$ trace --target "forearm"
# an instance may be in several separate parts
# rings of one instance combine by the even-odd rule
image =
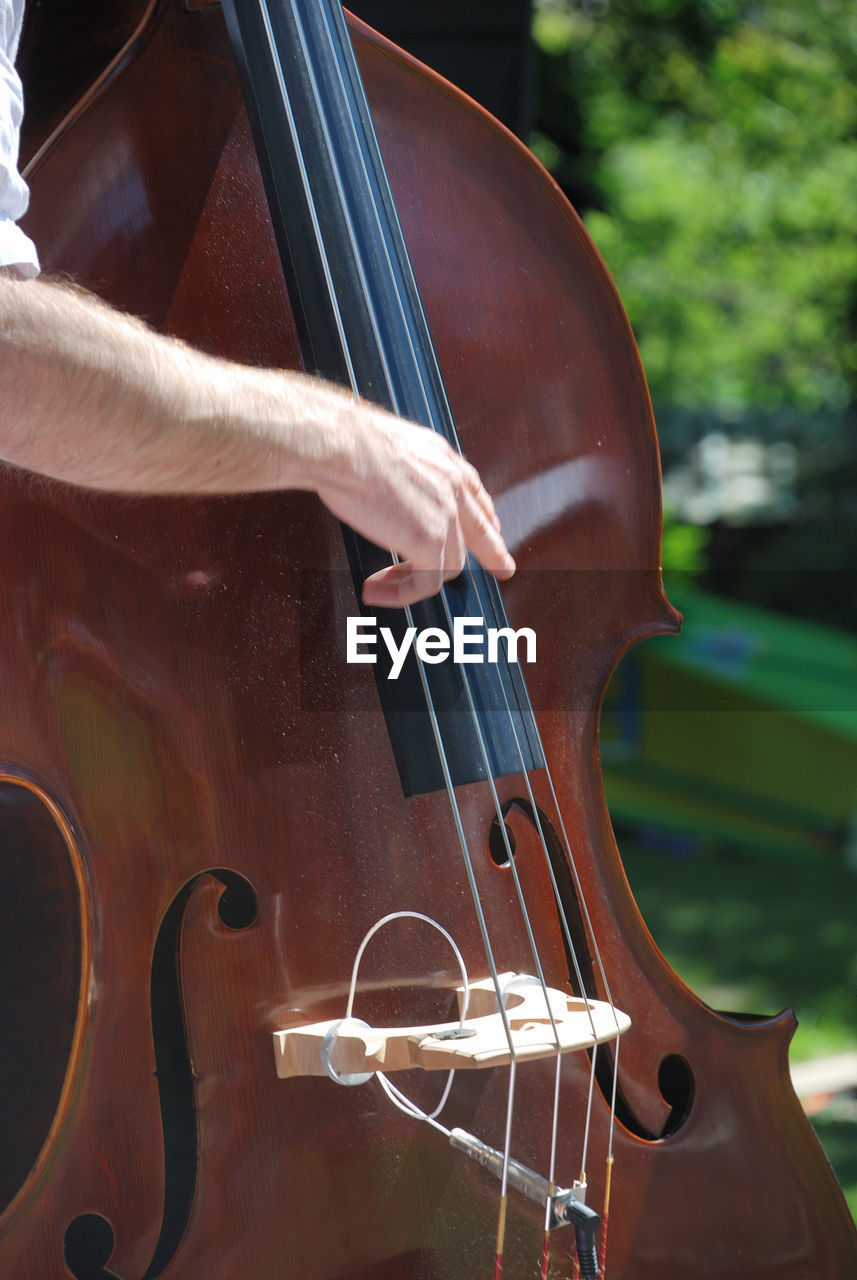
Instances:
[[[304,374],[255,369],[217,360],[172,340],[72,289],[42,281],[17,282],[0,272],[0,460],[68,482],[95,488],[144,493],[231,493],[263,489],[303,488],[315,491],[336,516],[377,544],[395,549],[401,560],[365,583],[364,600],[394,606],[425,598],[462,569],[468,548],[487,569],[507,578],[515,567],[502,539],[492,502],[475,470],[436,433],[401,420],[345,392]]]
[[[164,492],[230,492],[267,488],[318,487],[318,470],[337,465],[355,406],[351,397],[307,377],[247,368],[218,361],[154,332],[77,291],[43,281],[19,282],[0,275],[0,456],[13,464],[81,485],[127,491]]]

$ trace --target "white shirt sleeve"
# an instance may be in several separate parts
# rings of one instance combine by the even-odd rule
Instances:
[[[40,269],[36,247],[16,223],[27,210],[29,195],[27,187],[18,170],[19,135],[23,109],[22,85],[13,65],[23,16],[23,0],[0,0],[0,266],[17,268],[17,273],[25,277],[36,275]]]

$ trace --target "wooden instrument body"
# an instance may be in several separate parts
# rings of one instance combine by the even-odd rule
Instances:
[[[23,1183],[0,1219],[0,1272],[10,1280],[67,1277],[62,1245],[69,1223],[88,1214],[107,1220],[115,1241],[92,1275],[200,1280],[465,1280],[492,1267],[497,1186],[429,1129],[395,1112],[374,1083],[349,1089],[321,1079],[277,1080],[270,1033],[286,1019],[313,1021],[343,1013],[353,958],[365,931],[388,910],[426,911],[453,933],[475,978],[485,970],[446,796],[403,797],[369,668],[345,663],[345,617],[358,611],[337,525],[310,494],[280,494],[200,501],[99,497],[5,473],[0,498],[4,560],[0,582],[0,757],[7,798],[33,794],[60,832],[60,886],[47,953],[55,968],[9,989],[9,1008],[57,1065],[34,1079],[32,1107],[25,1096],[7,1108]],[[659,585],[659,463],[646,386],[620,303],[578,219],[528,155],[472,104],[357,24],[358,52],[402,221],[465,450],[493,492],[521,573],[503,591],[513,625],[535,627],[540,660],[526,675],[614,999],[634,1019],[619,1056],[625,1123],[618,1125],[608,1258],[617,1280],[711,1278],[844,1280],[854,1274],[855,1240],[845,1205],[787,1081],[790,1016],[749,1024],[706,1010],[663,963],[634,907],[612,837],[600,780],[596,729],[602,692],[616,660],[635,639],[676,625]],[[122,59],[33,165],[30,223],[47,269],[66,271],[113,302],[208,350],[260,365],[298,365],[298,347],[220,12],[160,0]],[[366,954],[354,1012],[370,1021],[419,1023],[448,1018],[459,974],[444,941],[410,922],[382,930]],[[177,978],[192,1075],[195,1154],[182,1136],[184,1172],[165,1179],[157,1040],[149,1008],[152,969]],[[509,872],[488,853],[494,808],[485,783],[458,789],[500,969],[531,967]],[[569,981],[561,931],[520,778],[497,780],[508,817],[549,983]],[[554,1067],[538,1063],[519,1070],[513,1154],[546,1170]],[[472,1072],[458,1076],[445,1118],[502,1147],[506,1073]],[[589,1065],[583,1054],[564,1062],[560,1180],[578,1177]],[[505,1275],[534,1275],[542,1245],[539,1209],[511,1202]],[[257,915],[224,923],[217,911],[223,868],[253,885]],[[600,1207],[609,1106],[597,1095],[589,1164],[590,1204]],[[21,955],[37,946],[47,910],[36,903],[22,925]],[[552,1275],[570,1275],[571,1239],[558,1232]],[[36,892],[21,858],[10,891],[24,902]],[[538,806],[557,827],[545,777],[532,779]],[[173,1240],[152,1271],[166,1206]],[[407,1082],[422,1102],[439,1093],[436,1080]]]

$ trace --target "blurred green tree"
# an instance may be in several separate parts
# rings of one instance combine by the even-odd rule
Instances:
[[[760,483],[753,492],[735,476],[734,458],[720,488],[732,486],[731,504],[694,508],[681,486],[670,496],[679,513],[714,523],[708,552],[711,578],[718,587],[778,607],[857,627],[857,593],[842,580],[857,563],[857,97],[857,9],[844,0],[537,0],[535,26],[541,88],[535,149],[576,203],[614,275],[637,335],[656,410],[667,477],[678,481],[704,466],[692,451],[705,438],[756,442]]]

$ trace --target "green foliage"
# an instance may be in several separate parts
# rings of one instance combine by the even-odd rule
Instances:
[[[845,0],[536,0],[535,35],[539,51],[540,109],[535,147],[579,208],[615,277],[636,333],[652,394],[667,466],[687,451],[691,441],[712,430],[796,446],[799,464],[795,527],[809,549],[802,558],[793,528],[766,537],[762,567],[791,565],[795,555],[818,566],[833,539],[845,547],[845,560],[857,554],[857,487],[839,495],[836,520],[819,508],[818,495],[832,475],[857,475],[857,234],[857,9]],[[830,613],[822,603],[820,617],[857,625],[857,606]],[[764,574],[745,584],[740,574],[732,578],[736,593],[757,596]],[[779,593],[777,607],[806,609],[807,596],[784,601]],[[710,550],[716,566],[718,538]]]
[[[857,47],[857,23],[849,5],[764,3],[748,7],[728,0],[622,0],[601,11],[542,1],[535,28],[554,82],[563,80],[574,95],[585,162],[594,166],[599,208],[589,208],[586,222],[614,274],[638,336],[655,402],[734,415],[786,406],[842,410],[857,388],[857,343],[853,329],[857,252],[854,219],[857,191],[857,86],[850,76]],[[569,106],[562,96],[549,107],[543,131],[553,137],[553,113]]]
[[[680,576],[684,581],[692,580],[705,568],[705,553],[709,540],[709,532],[703,527],[676,520],[668,509],[664,510],[661,563],[664,574],[673,573]]]
[[[804,1060],[857,1048],[857,957],[853,932],[854,874],[841,863],[778,854],[775,863],[762,854],[743,856],[723,850],[681,849],[678,854],[662,850],[663,836],[644,847],[625,838],[621,842],[623,861],[641,913],[670,964],[700,997],[717,1009],[772,1015],[791,1005],[800,1021],[793,1047],[792,1060]]]
[[[637,903],[664,956],[689,986],[712,1007],[731,1011],[773,1014],[786,1007],[794,1008],[799,1023],[791,1055],[792,1061],[820,1057],[857,1048],[857,955],[854,944],[854,874],[840,863],[778,856],[774,864],[768,858],[683,846],[666,853],[662,838],[641,845],[626,837],[620,840],[624,862]],[[851,1211],[857,1220],[857,1108],[853,1099],[844,1095],[828,1111],[814,1118],[814,1124],[842,1184]]]
[[[852,1215],[857,1223],[857,1145],[855,1141],[855,1105],[852,1099],[833,1104],[824,1114],[812,1117],[812,1123],[836,1172]]]

